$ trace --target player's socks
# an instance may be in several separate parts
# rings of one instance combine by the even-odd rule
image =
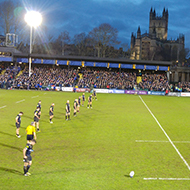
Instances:
[[[23,167],[24,173],[25,175],[27,172],[27,167],[25,166]]]
[[[52,119],[53,118],[50,118],[50,123]]]
[[[30,165],[28,165],[27,168],[27,173],[30,168]]]
[[[70,115],[68,115],[68,119],[70,120]]]
[[[65,120],[67,120],[67,116],[65,116]]]

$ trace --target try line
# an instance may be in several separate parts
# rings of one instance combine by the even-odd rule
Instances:
[[[149,112],[155,120],[159,126],[160,128],[163,132],[171,144],[178,154],[185,164],[190,171],[190,166],[189,165],[183,157],[179,151],[174,144],[170,138],[161,125],[158,121],[157,119],[148,107],[144,101],[141,97],[140,95],[139,97]]]

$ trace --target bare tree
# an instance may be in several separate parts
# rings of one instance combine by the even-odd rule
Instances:
[[[58,38],[58,40],[57,38],[59,45],[60,43],[61,49],[61,54],[64,55],[65,53],[65,49],[66,43],[67,45],[70,41],[70,39],[69,32],[67,31],[63,31],[65,32],[61,32],[61,33]]]
[[[130,54],[130,50],[129,45],[128,43],[122,43],[121,46],[123,51],[122,52],[122,57],[124,58],[128,58]]]
[[[105,23],[103,24],[102,24],[98,27],[95,28],[91,31],[89,33],[90,38],[93,40],[94,47],[98,50],[98,57],[105,57],[106,51],[107,46],[114,46],[119,44],[120,43],[117,39],[118,33],[117,29],[112,27],[110,24]]]
[[[90,39],[88,37],[85,33],[81,33],[76,35],[75,35],[73,40],[76,48],[77,48],[78,55],[82,55],[83,56],[88,54],[88,47]]]
[[[23,10],[19,5],[18,3],[11,0],[6,0],[0,3],[0,26],[3,30],[5,36],[8,33],[17,33],[19,29],[19,27],[21,23],[21,17],[23,17]]]

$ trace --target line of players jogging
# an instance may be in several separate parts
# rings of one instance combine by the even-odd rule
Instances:
[[[26,131],[27,136],[26,134],[27,143],[24,149],[23,150],[23,158],[24,164],[23,168],[24,172],[24,176],[29,176],[32,175],[28,172],[32,164],[32,158],[31,154],[33,151],[33,147],[36,143],[37,136],[36,135],[36,129],[38,133],[39,132],[40,132],[39,126],[39,122],[41,114],[41,99],[38,103],[36,108],[34,112],[34,120],[31,124],[27,126]],[[77,116],[77,112],[80,112],[81,100],[82,102],[82,106],[84,106],[84,102],[86,101],[85,97],[85,93],[83,93],[82,97],[82,99],[80,95],[79,98],[74,100],[73,109],[74,109],[73,114],[75,118]],[[16,124],[16,135],[19,139],[21,137],[19,133],[19,129],[21,124],[21,117],[23,114],[23,112],[19,112],[15,119],[16,121],[15,126]],[[89,106],[92,110],[92,99],[96,99],[97,100],[96,92],[94,89],[93,94],[91,94],[88,98],[88,102],[87,107],[89,110]],[[53,120],[54,114],[54,103],[52,103],[49,109],[49,119],[51,124],[53,123],[52,118]],[[69,100],[67,100],[66,107],[66,113],[65,118],[66,120],[70,120],[70,114],[71,110],[69,102]]]
[[[74,100],[73,107],[73,116],[75,117],[77,116],[77,112],[80,112],[80,107],[81,105],[84,106],[84,102],[86,101],[85,94],[84,92],[82,96],[83,97],[79,96],[79,98]],[[65,120],[71,120],[70,116],[71,110],[70,102],[71,101],[67,100],[65,109],[66,113],[65,116]],[[88,97],[88,102],[87,106],[88,110],[90,107],[92,110],[92,101],[93,99],[97,100],[97,95],[95,89],[92,94]]]

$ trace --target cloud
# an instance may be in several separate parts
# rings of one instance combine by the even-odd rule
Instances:
[[[187,39],[189,39],[189,29],[188,24],[190,21],[190,13],[189,9],[190,5],[190,0],[183,0],[183,4],[180,0],[111,0],[55,0],[18,0],[24,5],[38,9],[42,11],[43,17],[43,23],[47,28],[48,32],[55,36],[59,35],[62,31],[66,30],[70,33],[71,37],[82,32],[88,33],[89,31],[103,23],[109,23],[110,25],[118,30],[118,35],[119,39],[124,41],[121,43],[128,43],[132,32],[136,33],[139,25],[141,28],[141,32],[144,33],[149,30],[149,12],[151,8],[155,8],[157,16],[161,16],[164,7],[169,9],[168,38],[177,38],[180,33],[184,33]],[[186,40],[188,46],[190,46],[190,40]]]

